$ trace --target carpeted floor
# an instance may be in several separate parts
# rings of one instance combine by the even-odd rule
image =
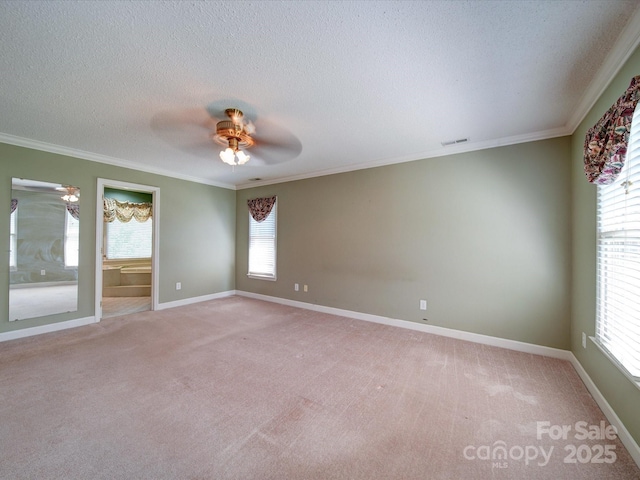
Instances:
[[[639,479],[640,471],[618,439],[582,440],[579,427],[595,427],[607,421],[568,362],[243,298],[232,297],[178,308],[111,318],[90,326],[0,344],[0,477],[8,479],[309,479]],[[552,440],[545,431],[557,432],[564,424],[571,428],[564,437]]]

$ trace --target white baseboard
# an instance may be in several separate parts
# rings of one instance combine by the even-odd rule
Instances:
[[[0,342],[11,340],[58,331],[87,325],[97,323],[96,317],[94,316],[58,322],[35,327],[32,327],[16,330],[0,333]]]
[[[299,308],[377,323],[409,329],[462,340],[528,353],[567,360],[571,361],[573,356],[570,351],[490,336],[408,321],[375,315],[312,304],[242,291],[236,291],[236,295],[282,304]]]
[[[611,424],[617,429],[617,434],[623,444],[629,452],[636,464],[640,467],[640,447],[628,431],[613,409],[599,390],[577,358],[571,352],[571,362],[578,374],[581,378],[590,393]]]
[[[232,296],[236,294],[236,290],[232,290],[223,292],[201,296],[188,298],[180,300],[169,302],[159,303],[156,310],[161,310],[183,306],[206,301],[214,300],[227,297]]]

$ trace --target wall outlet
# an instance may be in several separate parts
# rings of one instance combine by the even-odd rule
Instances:
[[[420,310],[427,310],[427,301],[425,300],[420,300]]]
[[[46,272],[43,268],[40,272],[41,276],[47,275],[46,274]]]
[[[587,343],[587,337],[585,332],[582,332],[582,346],[585,350],[586,349]]]
[[[299,285],[300,284],[296,283],[294,285],[294,291],[299,291]]]
[[[181,282],[177,282],[176,285],[176,290],[181,290]]]
[[[308,292],[308,285],[305,284],[303,287],[304,292]]]

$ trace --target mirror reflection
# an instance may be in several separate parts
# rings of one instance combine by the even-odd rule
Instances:
[[[79,203],[80,191],[77,187],[31,180],[14,178],[12,184],[12,191],[10,225],[10,267],[9,320],[12,321],[60,313],[76,311],[77,305],[79,230]]]

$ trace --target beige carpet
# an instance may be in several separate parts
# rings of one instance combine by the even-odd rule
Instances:
[[[229,298],[174,309],[112,318],[90,326],[0,344],[0,478],[13,479],[420,479],[639,479],[640,472],[619,440],[576,440],[574,424],[599,425],[604,416],[568,362],[237,297]],[[538,422],[573,426],[566,439],[537,438]],[[489,458],[503,450],[507,458]]]

